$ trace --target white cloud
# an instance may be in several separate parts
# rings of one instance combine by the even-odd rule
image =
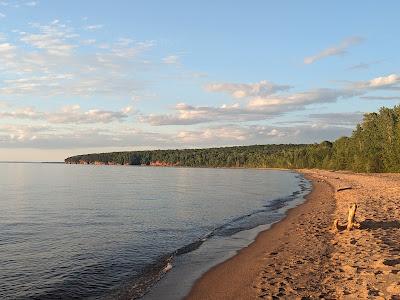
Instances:
[[[190,125],[202,123],[234,121],[245,121],[266,119],[268,116],[255,110],[250,110],[245,108],[241,108],[239,104],[227,105],[223,105],[219,107],[205,106],[193,106],[183,103],[178,103],[175,108],[175,113],[171,114],[158,114],[160,115],[153,114],[142,116],[139,121],[147,123],[155,126],[170,125]]]
[[[27,44],[35,48],[47,51],[49,54],[62,56],[71,55],[72,51],[78,46],[72,43],[72,39],[76,38],[78,35],[73,32],[72,28],[60,23],[59,20],[55,20],[48,25],[32,24],[37,31],[36,33],[31,33],[21,32],[21,40]]]
[[[51,126],[47,125],[0,125],[0,148],[19,148],[54,149],[89,148],[90,147],[110,147],[111,144],[114,147],[133,147],[137,146],[152,147],[162,147],[171,142],[174,137],[170,134],[163,134],[145,131],[131,126],[119,127],[117,131],[115,128],[79,127],[73,126],[61,127],[58,125]]]
[[[180,63],[179,58],[179,56],[175,55],[170,55],[168,56],[167,56],[162,59],[163,63],[172,65],[177,64],[179,64]]]
[[[0,1],[0,6],[7,7],[15,8],[16,9],[24,6],[29,7],[34,7],[38,5],[38,2],[36,1],[31,1],[11,0],[9,1]]]
[[[0,12],[0,19],[4,18],[7,16],[5,14]]]
[[[0,125],[0,145],[6,147],[11,145],[17,143],[31,142],[36,140],[38,133],[44,134],[49,134],[49,127],[42,125],[35,126],[31,125]]]
[[[400,76],[396,74],[390,74],[390,75],[373,78],[373,79],[365,81],[352,82],[349,87],[355,89],[368,90],[368,89],[372,90],[377,89],[375,90],[381,89],[396,90],[400,89]]]
[[[348,126],[352,128],[361,121],[362,121],[364,113],[362,112],[345,112],[341,113],[317,113],[308,115],[307,121],[323,125],[336,126]]]
[[[383,87],[392,86],[396,84],[400,83],[400,76],[399,76],[396,74],[392,74],[385,77],[378,77],[373,79],[368,82],[368,87],[375,88],[379,88]]]
[[[30,2],[25,2],[25,5],[28,6],[32,7],[37,6],[38,2],[36,1],[28,1]]]
[[[155,41],[144,41],[133,43],[134,42],[129,42],[129,40],[123,39],[119,39],[110,49],[111,53],[116,56],[122,58],[132,58],[138,55],[138,54],[148,50],[155,46]]]
[[[400,96],[361,96],[360,98],[362,99],[371,100],[400,100]]]
[[[14,54],[14,50],[17,48],[15,46],[10,44],[11,43],[1,43],[0,46],[0,53],[2,56],[6,56],[9,55]]]
[[[333,140],[341,136],[351,134],[352,129],[339,126],[319,125],[307,125],[280,127],[257,125],[253,125],[243,126],[235,124],[226,124],[228,125],[215,126],[203,128],[196,130],[186,130],[178,132],[176,139],[183,144],[194,145],[200,147],[210,145],[216,146],[239,145],[259,144],[280,143],[309,143],[320,142],[326,140]]]
[[[104,124],[114,122],[121,122],[125,120],[134,113],[133,107],[127,107],[119,111],[114,111],[95,109],[91,109],[86,111],[82,111],[79,105],[64,106],[60,111],[52,112],[42,112],[30,107],[20,108],[13,111],[4,111],[0,112],[0,119],[18,119],[39,120],[43,120],[50,124],[66,124],[70,123],[79,124],[87,124],[102,123]]]
[[[276,93],[276,92],[289,90],[292,87],[289,85],[282,85],[276,84],[266,80],[263,80],[257,83],[214,83],[206,85],[205,90],[212,92],[223,92],[227,93],[235,98],[255,97],[257,96],[264,97]]]
[[[350,37],[345,39],[339,44],[340,45],[330,47],[325,49],[318,53],[312,56],[307,57],[304,59],[304,63],[307,64],[311,64],[315,62],[324,58],[334,56],[343,55],[347,53],[347,49],[351,46],[359,44],[364,41],[364,39],[360,37]]]
[[[42,89],[48,90],[59,86],[59,81],[66,81],[72,79],[72,74],[58,74],[57,75],[33,77],[14,79],[7,79],[3,81],[6,87],[0,88],[0,93],[7,95],[17,95],[30,94],[32,95],[38,92]]]
[[[96,44],[96,39],[85,39],[87,40],[83,40],[81,43],[84,45],[92,45]]]
[[[258,83],[249,84],[235,83],[210,84],[206,86],[206,91],[217,92],[225,92],[231,95],[235,99],[241,99],[240,103],[226,104],[218,107],[214,106],[196,106],[183,103],[178,103],[175,107],[172,113],[141,115],[139,121],[155,126],[176,125],[191,125],[203,123],[219,123],[256,121],[272,119],[293,111],[300,111],[306,109],[309,105],[327,103],[333,103],[342,99],[348,99],[357,96],[367,99],[370,97],[365,96],[370,90],[381,89],[395,90],[400,89],[400,76],[393,74],[392,75],[374,78],[370,80],[357,82],[350,82],[342,88],[333,89],[331,88],[321,88],[291,93],[286,92],[291,87],[288,85],[277,85],[265,80]],[[342,124],[346,118],[354,125],[361,119],[360,115],[354,116],[335,115],[331,114],[332,119],[336,117],[336,123],[331,121],[331,124],[339,125],[339,118]],[[396,97],[379,97],[380,100],[396,100]]]
[[[49,123],[73,123],[77,124],[88,123],[108,123],[117,121],[120,122],[127,118],[130,114],[132,112],[132,108],[130,107],[125,108],[118,112],[95,109],[91,109],[87,111],[82,112],[79,105],[65,106],[60,113],[49,114],[45,117]]]
[[[57,19],[46,25],[32,24],[33,33],[19,32],[21,43],[12,44],[3,38],[0,42],[0,69],[2,76],[0,76],[0,95],[50,97],[56,96],[81,97],[101,96],[124,97],[128,99],[135,95],[141,94],[144,83],[137,74],[139,70],[145,71],[149,64],[143,62],[140,56],[143,52],[150,51],[154,45],[154,41],[135,41],[128,39],[119,39],[102,50],[98,48],[94,39],[88,39],[80,40],[79,35],[75,34],[73,29],[63,24]],[[79,51],[79,46],[86,43],[95,46],[88,52]]]
[[[222,127],[212,127],[194,131],[181,131],[177,134],[177,138],[184,143],[192,144],[199,143],[214,143],[218,141],[231,142],[235,141],[238,143],[245,141],[248,137],[249,132],[238,126],[228,126]]]
[[[351,90],[339,89],[320,88],[318,89],[302,92],[285,95],[273,96],[263,98],[261,97],[257,97],[250,100],[248,106],[249,108],[258,109],[262,110],[267,111],[276,107],[281,107],[284,111],[291,110],[303,109],[306,105],[318,103],[325,103],[334,102],[341,98],[347,98],[355,96],[356,92]]]
[[[31,107],[25,107],[27,108],[23,108],[13,111],[4,111],[0,112],[0,119],[10,118],[21,119],[30,119],[32,120],[39,119],[43,118],[43,114],[36,111]]]
[[[175,113],[171,114],[158,114],[160,115],[151,114],[140,118],[141,121],[157,126],[166,125],[187,125],[214,122],[229,122],[233,121],[240,122],[253,121],[269,119],[282,115],[290,111],[302,110],[308,105],[320,103],[327,103],[355,96],[358,92],[353,90],[341,89],[318,89],[290,94],[274,95],[262,97],[253,95],[265,95],[269,92],[247,92],[247,95],[251,95],[254,97],[246,97],[247,101],[243,104],[236,103],[232,105],[223,105],[219,107],[205,106],[194,106],[183,103],[176,104]]]

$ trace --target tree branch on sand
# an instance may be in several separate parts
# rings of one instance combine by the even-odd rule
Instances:
[[[360,224],[355,220],[355,216],[357,208],[357,204],[354,203],[349,207],[347,221],[347,225],[345,226],[341,226],[338,219],[335,219],[333,223],[333,231],[337,232],[346,229],[350,231],[354,228],[360,228]]]

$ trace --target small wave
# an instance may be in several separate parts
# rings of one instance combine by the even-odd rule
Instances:
[[[195,241],[176,250],[173,254],[177,256],[179,256],[193,251],[197,249],[205,242],[208,237],[207,238],[203,238]]]
[[[146,294],[153,285],[162,278],[162,276],[172,269],[172,265],[173,255],[169,254],[162,257],[152,264],[149,265],[142,270],[137,277],[130,281],[130,282],[123,285],[113,292],[112,293],[102,298],[105,300],[112,299],[126,300],[124,299],[137,299],[141,297]]]
[[[167,263],[166,267],[162,270],[165,272],[165,273],[172,269],[172,267],[173,267],[171,263]]]
[[[294,192],[288,196],[274,199],[265,204],[262,209],[258,209],[251,212],[245,215],[234,218],[230,221],[216,228],[206,236],[209,238],[215,235],[222,236],[229,236],[243,230],[251,229],[257,226],[275,222],[277,218],[281,218],[280,210],[285,207],[290,203],[297,199],[301,199],[309,192],[310,188],[310,184],[305,180],[301,179],[299,186],[300,186],[300,190]]]

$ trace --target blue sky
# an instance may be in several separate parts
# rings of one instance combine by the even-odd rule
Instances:
[[[139,1],[64,1],[0,0],[0,160],[62,160],[67,156],[80,153],[138,149],[178,148],[277,143],[308,143],[334,139],[349,134],[365,112],[376,111],[379,107],[396,105],[400,99],[399,57],[400,41],[397,37],[400,26],[398,1],[334,1]]]

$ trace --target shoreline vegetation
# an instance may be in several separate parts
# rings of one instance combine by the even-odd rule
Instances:
[[[336,172],[321,170],[298,170],[313,182],[313,190],[306,198],[305,203],[290,210],[285,218],[259,234],[254,242],[230,259],[212,268],[197,281],[185,299],[315,299],[319,298],[330,299],[400,299],[400,212],[398,208],[400,204],[400,174],[357,174],[350,172]],[[342,223],[346,222],[348,207],[356,203],[358,207],[356,218],[361,228],[336,232],[332,228],[333,221],[337,219]]]
[[[69,157],[65,159],[65,163],[70,164],[119,165],[124,165],[200,167],[208,167],[269,168],[298,169],[319,169],[342,170],[371,173],[400,172],[400,105],[393,108],[381,108],[378,113],[369,113],[364,115],[364,119],[356,128],[350,137],[342,137],[333,142],[325,141],[318,144],[278,144],[226,147],[199,149],[187,149],[115,152],[86,154]]]

